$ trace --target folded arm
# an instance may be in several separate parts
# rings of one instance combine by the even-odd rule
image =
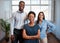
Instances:
[[[23,31],[23,38],[26,39],[39,39],[40,37],[40,28],[38,31],[36,35],[32,36],[30,36],[26,34],[26,30],[24,28]]]

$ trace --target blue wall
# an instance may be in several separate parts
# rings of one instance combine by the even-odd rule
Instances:
[[[55,21],[56,25],[57,29],[56,27],[56,32],[54,33],[59,40],[60,38],[60,0],[55,0]]]

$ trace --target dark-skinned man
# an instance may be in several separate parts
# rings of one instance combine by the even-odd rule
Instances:
[[[12,16],[12,18],[11,22],[12,20],[11,25],[11,37],[12,43],[19,43],[17,42],[22,43],[23,43],[22,32],[23,29],[22,29],[25,22],[24,22],[26,18],[27,14],[24,12],[25,2],[24,1],[20,1],[19,4],[19,10],[13,13]]]

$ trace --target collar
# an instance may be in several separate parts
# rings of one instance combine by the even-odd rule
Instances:
[[[43,24],[45,20],[43,20],[41,24],[39,22],[39,25],[43,26],[41,25]]]
[[[22,12],[18,10],[17,12],[20,13],[24,13],[24,11]]]

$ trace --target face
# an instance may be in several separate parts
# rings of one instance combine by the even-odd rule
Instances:
[[[30,22],[34,21],[34,14],[30,14],[29,17]]]
[[[21,2],[19,5],[19,10],[22,11],[23,11],[24,7],[25,7],[25,3]]]
[[[39,18],[39,20],[43,20],[43,13],[40,13]]]

